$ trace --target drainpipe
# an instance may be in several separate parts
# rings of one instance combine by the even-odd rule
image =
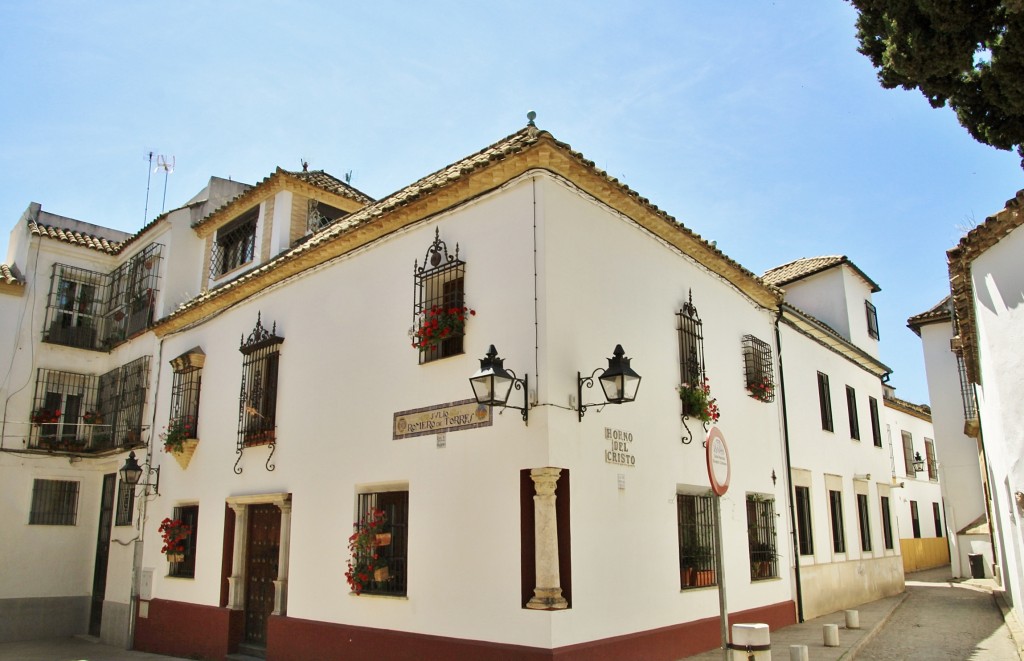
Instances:
[[[782,354],[781,336],[779,326],[782,315],[782,309],[780,305],[774,322],[776,347],[779,366],[779,388],[783,426],[783,437],[785,453],[787,496],[790,515],[790,521],[793,540],[793,548],[795,552],[794,565],[798,622],[804,622],[799,544],[798,538],[792,481],[790,446]]]

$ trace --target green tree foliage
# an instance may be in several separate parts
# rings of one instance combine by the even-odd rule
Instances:
[[[870,58],[877,70],[879,81],[884,88],[919,89],[936,109],[948,105],[956,112],[960,122],[976,140],[1003,150],[1014,149],[1024,158],[1024,0],[848,0],[859,12],[857,26],[860,52]]]

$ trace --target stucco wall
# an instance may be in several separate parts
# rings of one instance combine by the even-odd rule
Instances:
[[[815,589],[804,592],[804,617],[809,619],[901,593],[904,589],[903,565],[899,556],[890,556],[882,558],[815,565],[801,568],[805,584],[813,585]]]

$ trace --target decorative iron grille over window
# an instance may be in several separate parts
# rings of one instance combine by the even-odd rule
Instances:
[[[44,326],[44,341],[78,348],[108,351],[153,324],[156,296],[159,291],[160,265],[163,246],[154,242],[109,273],[103,273],[65,264],[54,264],[48,299],[47,316]]]
[[[197,429],[202,371],[205,361],[205,354],[201,348],[197,347],[170,361],[173,371],[171,395],[171,405],[169,426],[173,423],[178,423],[184,430],[187,438],[192,439],[197,438]]]
[[[465,263],[458,258],[459,248],[457,243],[454,256],[449,255],[446,244],[439,237],[439,229],[435,228],[435,239],[426,252],[422,267],[414,260],[414,294],[413,343],[419,350],[419,360],[420,364],[463,353],[463,341],[467,313],[464,292]]]
[[[775,396],[771,346],[751,334],[742,336],[742,348],[746,389],[751,397],[763,402],[774,402]]]
[[[273,471],[275,467],[271,462],[276,446],[276,404],[280,347],[285,339],[276,335],[276,322],[270,331],[264,328],[259,314],[257,323],[248,338],[242,337],[240,352],[244,355],[239,411],[239,422],[236,452],[238,456],[234,468],[236,475],[242,472],[240,465],[243,449],[250,446],[267,445],[270,451],[266,463],[267,471]]]
[[[358,494],[358,519],[362,519],[363,515],[377,509],[384,511],[384,525],[381,532],[390,535],[386,543],[380,543],[374,550],[377,566],[383,569],[376,572],[368,586],[362,591],[367,594],[405,595],[407,588],[408,510],[409,491],[395,491]]]
[[[307,205],[307,231],[313,233],[329,225],[340,218],[347,215],[347,212],[336,208],[314,199],[309,199]]]
[[[97,453],[134,447],[141,444],[142,419],[148,383],[149,357],[145,356],[100,376],[44,369],[38,371],[29,443],[29,447],[46,449]]]
[[[778,566],[776,548],[776,530],[774,506],[774,500],[754,495],[748,495],[746,500],[750,569],[751,581],[778,577]]]
[[[677,515],[679,546],[680,578],[681,589],[712,586],[717,585],[716,564],[715,560],[714,519],[715,514],[712,497],[686,494],[677,494]]]
[[[211,278],[217,278],[239,267],[252,261],[255,257],[257,223],[260,209],[256,207],[230,223],[218,229],[211,249]]]
[[[695,417],[701,422],[705,431],[709,428],[710,420],[703,420],[706,405],[700,403],[707,401],[709,395],[706,380],[703,340],[703,326],[697,310],[692,301],[692,289],[688,294],[688,300],[676,314],[679,346],[680,374],[680,388],[687,388],[692,391],[701,393],[696,399],[696,404],[692,403],[688,404],[681,394],[682,420],[686,432],[681,439],[685,445],[693,441],[693,434],[686,423],[687,418]],[[697,406],[701,411],[693,411],[693,406]]]

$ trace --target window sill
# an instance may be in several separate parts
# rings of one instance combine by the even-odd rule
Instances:
[[[348,596],[363,598],[367,597],[390,600],[408,601],[409,599],[407,595],[398,595],[382,594],[363,592],[357,595],[354,591],[350,591]]]

